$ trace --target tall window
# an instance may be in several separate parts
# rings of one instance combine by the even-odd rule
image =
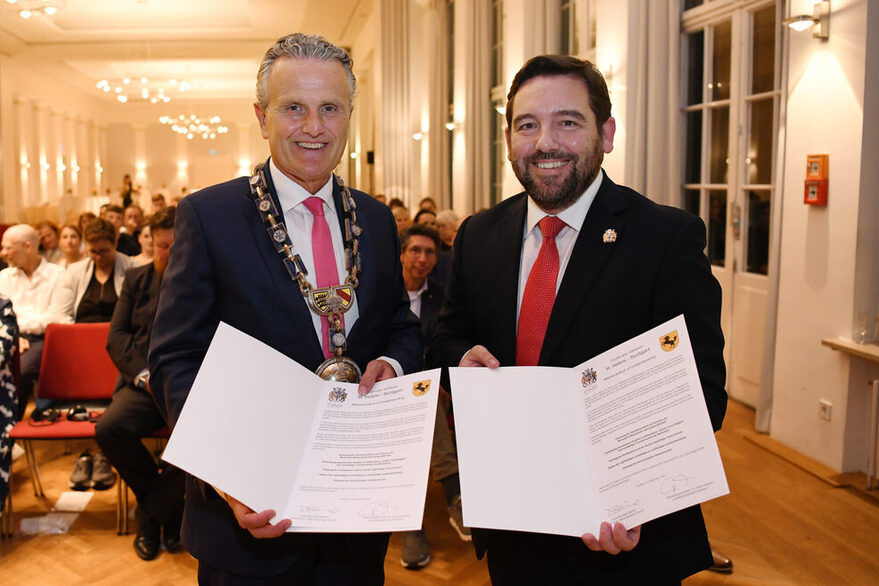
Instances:
[[[682,207],[703,218],[708,228],[708,256],[713,265],[724,267],[732,260],[739,263],[736,269],[764,275],[768,273],[768,251],[771,199],[774,189],[774,140],[777,133],[779,90],[776,49],[778,6],[774,1],[752,10],[718,11],[719,19],[691,30],[687,28],[687,12],[684,16],[685,33],[682,48],[686,79],[683,101],[685,132]],[[732,238],[728,240],[727,225],[730,225]],[[702,2],[687,2],[687,6]]]
[[[561,25],[560,30],[560,44],[562,53],[588,59],[594,61],[595,57],[596,37],[596,0],[562,0],[560,6]]]
[[[496,111],[490,115],[490,133],[492,138],[490,183],[491,182],[490,204],[494,205],[503,199],[503,186],[504,166],[506,158],[506,148],[504,134],[504,119],[497,113],[498,108],[502,108],[505,103],[505,94],[503,68],[503,0],[491,0],[491,43],[492,49],[491,60],[491,104]]]
[[[451,122],[455,121],[454,102],[455,80],[455,0],[447,0],[446,8],[447,40],[447,119]],[[453,207],[454,199],[452,192],[454,184],[454,146],[455,136],[454,129],[448,131],[448,165],[447,169],[449,192],[448,208]]]

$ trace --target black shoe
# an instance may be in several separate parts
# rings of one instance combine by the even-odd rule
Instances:
[[[138,526],[137,535],[134,541],[134,547],[135,551],[140,558],[146,561],[152,560],[158,555],[160,547],[160,524],[154,521],[144,514],[138,509],[137,516]]]
[[[69,487],[74,490],[79,491],[83,491],[87,490],[91,487],[93,468],[93,458],[88,449],[86,449],[75,462],[75,466],[69,480]]]
[[[106,490],[110,488],[115,484],[116,476],[103,452],[98,452],[93,459],[93,466],[91,478],[92,487],[96,490]]]

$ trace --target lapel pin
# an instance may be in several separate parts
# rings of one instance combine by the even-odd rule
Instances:
[[[617,234],[615,230],[610,228],[604,232],[603,237],[603,243],[614,243],[617,239]]]

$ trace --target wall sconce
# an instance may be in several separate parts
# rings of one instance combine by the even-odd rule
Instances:
[[[416,132],[412,134],[412,138],[416,141],[421,141],[425,135],[421,132]]]
[[[51,168],[50,164],[46,162],[42,162],[41,165],[41,167],[43,171],[47,171]]]
[[[358,157],[358,153],[355,151],[354,151],[350,153],[349,156],[352,160],[356,160]]]
[[[506,106],[502,105],[498,105],[494,108],[498,114],[502,116],[505,116],[506,112]]]
[[[800,15],[792,16],[782,21],[792,29],[799,32],[805,31],[812,26],[812,37],[827,40],[829,36],[830,0],[821,0],[814,4],[812,15]]]

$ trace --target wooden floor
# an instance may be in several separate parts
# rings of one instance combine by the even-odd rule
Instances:
[[[686,585],[736,585],[879,584],[879,507],[877,501],[849,489],[835,487],[747,439],[753,428],[753,411],[731,403],[724,429],[717,434],[732,494],[703,506],[712,544],[732,558],[736,569],[730,576],[704,572],[685,580]],[[153,562],[142,562],[132,550],[133,535],[115,535],[115,490],[96,493],[85,512],[81,513],[66,534],[27,536],[20,534],[0,542],[0,584],[25,585],[123,584],[127,586],[195,584],[196,561],[187,554],[162,554]],[[385,565],[388,585],[430,585],[434,584],[477,585],[489,584],[485,563],[476,560],[470,545],[459,541],[446,520],[441,489],[436,484],[428,489],[426,532],[432,547],[432,564],[420,571],[407,571],[399,564],[401,543],[399,535],[393,535]],[[47,443],[36,446],[47,499],[34,498],[23,457],[14,463],[15,520],[45,514],[65,489],[75,457],[88,443],[74,443],[74,453],[65,455],[62,443]]]

